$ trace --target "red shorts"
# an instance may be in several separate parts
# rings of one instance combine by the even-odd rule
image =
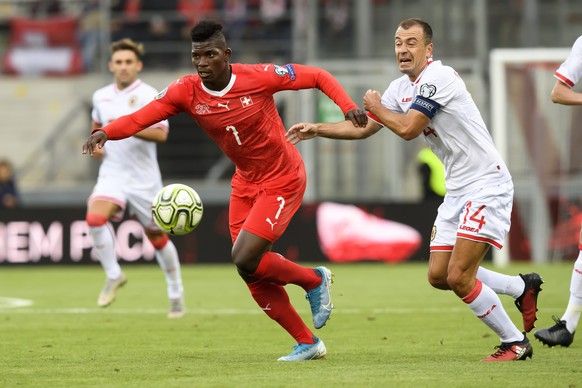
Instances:
[[[259,236],[271,242],[275,242],[284,232],[292,218],[301,205],[306,187],[306,175],[304,166],[302,162],[295,172],[270,181],[259,183],[249,182],[241,178],[235,173],[232,179],[232,193],[230,198],[229,217],[229,225],[233,243],[242,229]]]

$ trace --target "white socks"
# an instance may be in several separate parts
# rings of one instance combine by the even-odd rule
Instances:
[[[570,288],[570,296],[567,308],[561,319],[566,321],[566,326],[569,332],[572,333],[576,330],[582,311],[582,251],[581,251],[574,265],[572,273]]]
[[[512,276],[503,274],[489,270],[480,266],[478,269],[476,277],[484,284],[485,284],[498,294],[510,295],[515,299],[522,295],[525,287],[525,284],[520,275]]]
[[[173,299],[182,298],[183,294],[183,289],[180,264],[176,248],[172,241],[168,240],[167,244],[160,250],[156,250],[155,255],[157,261],[164,272],[166,281],[168,288],[168,298]]]
[[[93,249],[97,258],[101,264],[105,272],[108,279],[118,279],[121,275],[121,269],[117,261],[117,258],[115,250],[115,243],[113,235],[108,224],[97,227],[89,227],[94,244]]]
[[[492,289],[485,284],[482,284],[481,292],[469,303],[466,302],[475,315],[497,334],[503,343],[522,341],[524,337],[523,333],[519,330],[511,320],[504,309],[498,296]]]

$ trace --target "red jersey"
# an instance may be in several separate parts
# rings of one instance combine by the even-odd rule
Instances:
[[[277,91],[318,88],[334,101],[344,113],[358,107],[331,74],[319,68],[295,64],[280,66],[269,64],[231,64],[232,74],[229,84],[222,91],[214,91],[206,88],[197,74],[189,75],[176,81],[159,93],[156,99],[135,113],[120,118],[103,128],[110,140],[122,139],[131,136],[139,131],[180,112],[187,112],[198,124],[217,144],[236,166],[237,173],[245,180],[257,183],[295,172],[302,159],[296,147],[287,141],[285,137],[286,130],[276,108],[273,96]]]

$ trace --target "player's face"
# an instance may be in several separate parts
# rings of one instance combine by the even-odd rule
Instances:
[[[222,47],[219,41],[211,40],[204,42],[192,42],[192,63],[205,86],[213,90],[221,90],[228,85],[230,78],[230,69],[229,60],[231,56],[231,49]]]
[[[397,30],[395,36],[395,51],[397,64],[401,73],[408,75],[411,80],[415,80],[426,66],[430,57],[432,56],[432,43],[426,46],[423,31],[421,26],[415,25],[406,30],[400,27]]]
[[[139,72],[142,70],[142,63],[134,52],[130,50],[119,50],[114,53],[109,63],[109,70],[113,73],[115,81],[119,89],[122,89],[132,84],[138,77]]]

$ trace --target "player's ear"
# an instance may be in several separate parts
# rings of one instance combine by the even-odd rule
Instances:
[[[143,67],[143,63],[140,59],[137,63],[137,71],[140,72],[142,71]]]
[[[228,47],[228,48],[225,49],[224,54],[225,58],[225,62],[229,61],[231,59],[232,55],[232,49]]]
[[[433,43],[430,43],[426,48],[426,55],[427,59],[430,59],[433,55],[432,56],[433,47]]]

